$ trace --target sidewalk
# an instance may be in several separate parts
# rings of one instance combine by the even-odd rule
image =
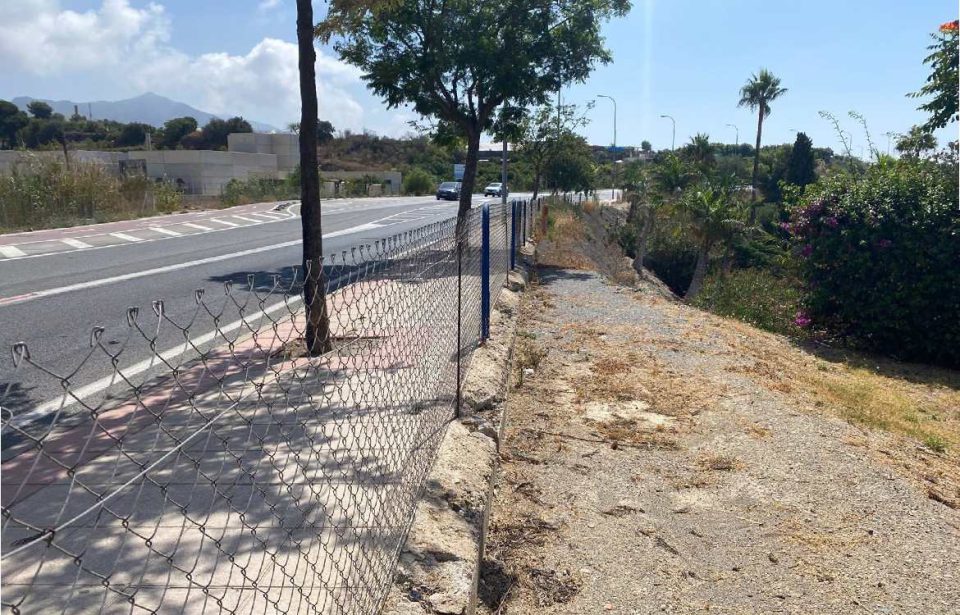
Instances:
[[[507,428],[480,592],[483,612],[502,614],[553,613],[956,613],[960,598],[960,475],[956,452],[935,454],[902,437],[856,427],[836,417],[794,377],[802,370],[832,374],[845,370],[800,351],[781,338],[677,303],[644,282],[638,290],[612,285],[591,271],[542,267],[538,287],[522,308],[514,374],[522,377],[509,394]],[[897,380],[898,385],[947,415],[960,405],[958,389]]]

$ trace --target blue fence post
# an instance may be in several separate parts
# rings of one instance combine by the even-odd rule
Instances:
[[[490,318],[490,217],[489,204],[485,203],[482,207],[482,241],[481,264],[481,322],[480,341],[483,342],[489,337]]]
[[[510,269],[513,270],[516,266],[516,253],[517,211],[517,203],[515,200],[511,202],[511,218],[510,241]]]
[[[523,238],[522,245],[525,245],[528,237],[527,220],[528,207],[527,200],[522,201],[522,222],[521,226],[522,228]]]

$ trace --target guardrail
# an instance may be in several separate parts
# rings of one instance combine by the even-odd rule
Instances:
[[[456,249],[456,220],[446,220],[362,246],[323,261],[332,349],[320,356],[307,356],[304,345],[303,271],[296,267],[271,275],[249,274],[244,285],[227,279],[222,298],[196,293],[190,318],[175,318],[156,300],[151,317],[135,308],[128,310],[126,338],[118,341],[93,328],[88,353],[69,373],[57,373],[25,343],[13,347],[14,380],[0,391],[2,422],[2,605],[12,613],[87,612],[370,613],[384,600],[425,479],[447,424],[459,413],[460,384],[473,350],[489,335],[489,314],[521,244],[531,234],[539,202],[516,201],[472,210],[466,220],[464,245]],[[19,396],[16,373],[57,383],[63,395],[41,407],[26,405]],[[108,382],[93,395],[84,386],[95,376]],[[159,351],[171,337],[179,341],[171,351]]]

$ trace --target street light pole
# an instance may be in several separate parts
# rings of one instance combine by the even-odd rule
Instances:
[[[614,110],[613,121],[613,151],[614,155],[612,176],[613,174],[613,192],[614,200],[616,200],[617,170],[617,166],[616,162],[617,152],[616,144],[617,140],[617,105],[615,99],[611,96],[599,94],[597,97],[602,98],[606,98],[612,101]]]
[[[672,145],[671,150],[675,150],[675,143],[676,123],[674,118],[670,115],[662,114],[659,118],[666,118],[671,120],[673,129],[672,132]]]
[[[736,135],[736,144],[735,146],[738,150],[739,144],[739,130],[737,126],[733,124],[727,123],[726,126],[728,127],[732,127],[735,129]]]

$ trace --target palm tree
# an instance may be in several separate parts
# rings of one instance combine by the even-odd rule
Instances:
[[[691,231],[698,244],[698,255],[692,279],[685,296],[686,301],[692,300],[700,291],[707,272],[711,250],[718,244],[727,244],[733,241],[743,229],[743,207],[739,200],[735,197],[731,183],[713,183],[705,182],[693,190],[687,191],[679,202],[680,208],[689,219]]]
[[[692,138],[686,149],[689,156],[692,161],[702,167],[709,167],[715,162],[714,149],[709,140],[709,135],[704,133],[698,133]]]
[[[740,90],[741,97],[738,106],[746,106],[753,110],[758,109],[758,124],[752,178],[752,193],[754,201],[756,200],[756,188],[758,176],[763,119],[771,113],[769,103],[787,92],[786,88],[780,87],[781,80],[765,69],[761,69],[758,73],[754,74]],[[751,206],[750,223],[755,221],[755,207]]]

